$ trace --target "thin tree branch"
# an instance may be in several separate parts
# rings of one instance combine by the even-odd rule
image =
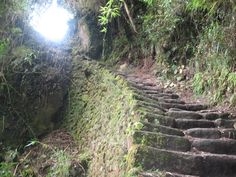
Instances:
[[[124,0],[124,4],[125,10],[126,12],[132,27],[135,33],[138,33],[136,27],[134,23],[131,15],[127,4]]]

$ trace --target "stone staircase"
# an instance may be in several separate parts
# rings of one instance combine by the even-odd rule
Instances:
[[[139,173],[139,177],[226,177],[236,177],[236,131],[234,128],[235,119],[228,113],[223,113],[216,110],[208,110],[207,105],[197,104],[188,104],[181,100],[177,94],[170,92],[166,92],[155,85],[149,77],[141,77],[134,75],[130,75],[120,74],[127,80],[130,86],[135,93],[135,97],[137,101],[138,109],[143,116],[141,120],[143,127],[141,130],[137,130],[134,134],[134,144],[138,144],[135,155],[135,166],[140,167],[144,171]]]

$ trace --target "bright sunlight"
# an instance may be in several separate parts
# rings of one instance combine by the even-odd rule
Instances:
[[[33,28],[47,39],[54,42],[58,42],[62,41],[67,33],[69,28],[68,21],[72,19],[73,15],[65,9],[61,7],[58,6],[57,1],[58,0],[53,0],[52,4],[45,11],[45,9],[41,12],[34,12],[31,19],[30,24]]]

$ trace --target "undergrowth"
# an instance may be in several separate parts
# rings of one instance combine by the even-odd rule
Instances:
[[[205,28],[204,33],[199,37],[200,41],[196,49],[195,57],[192,60],[194,67],[191,69],[195,70],[195,75],[193,79],[193,88],[196,94],[205,94],[210,96],[212,104],[223,102],[225,98],[230,97],[235,93],[236,74],[234,68],[235,70],[235,58],[233,50],[234,46],[234,38],[233,40],[227,37],[230,30],[232,34],[232,32],[234,24],[229,24],[233,26],[226,27],[216,22],[214,22]],[[235,106],[234,101],[230,101],[231,106]]]
[[[130,5],[134,7],[131,14],[138,29],[138,34],[133,34],[131,39],[125,36],[126,31],[122,33],[119,37],[114,40],[113,47],[114,51],[107,61],[115,61],[112,63],[118,63],[123,58],[135,60],[142,58],[152,57],[161,66],[162,70],[158,74],[170,77],[174,77],[174,80],[181,81],[187,78],[192,78],[192,84],[194,92],[199,95],[200,94],[209,95],[213,104],[224,102],[229,102],[231,106],[235,106],[235,89],[236,53],[235,49],[236,45],[236,2],[229,0],[214,0],[209,1],[205,0],[188,0],[184,1],[172,0],[141,0],[141,5],[133,2]],[[191,75],[187,77],[183,71],[187,68],[191,71]],[[133,13],[138,11],[138,14]],[[124,14],[120,13],[121,17]],[[135,10],[137,7],[139,11]],[[118,18],[121,19],[120,15]]]

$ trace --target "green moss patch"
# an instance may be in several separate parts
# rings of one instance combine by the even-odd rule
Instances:
[[[81,154],[90,154],[89,171],[88,170],[89,176],[125,176],[127,169],[126,159],[124,158],[130,148],[132,143],[131,138],[129,138],[133,131],[132,130],[138,122],[138,120],[134,112],[134,109],[136,102],[131,91],[128,87],[126,82],[120,77],[113,74],[108,70],[100,66],[96,62],[83,60],[75,58],[73,62],[72,81],[69,93],[68,104],[64,121],[64,125],[73,135],[77,140],[80,148]]]

